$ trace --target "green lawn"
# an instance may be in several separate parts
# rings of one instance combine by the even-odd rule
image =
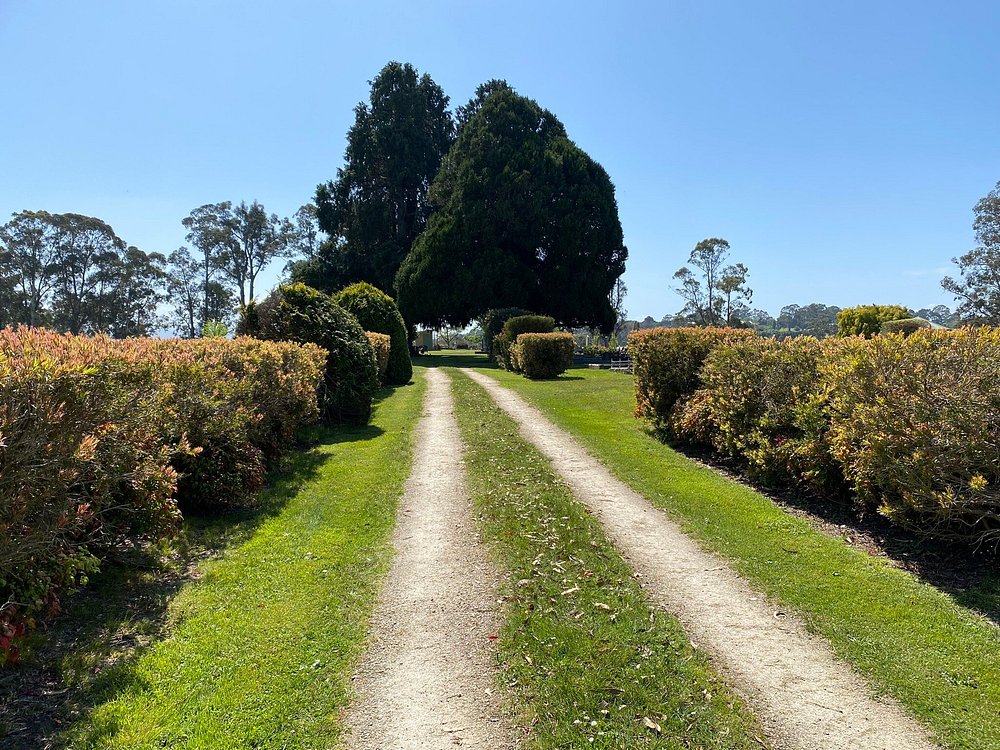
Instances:
[[[264,493],[262,520],[216,558],[199,565],[199,580],[186,585],[169,603],[166,636],[134,658],[126,659],[100,676],[94,708],[60,737],[60,745],[76,748],[328,748],[340,733],[340,713],[348,697],[350,669],[364,644],[366,622],[388,563],[396,508],[411,461],[411,431],[420,414],[423,380],[400,388],[377,405],[371,426],[322,431],[319,446],[293,457],[291,469]]]
[[[465,445],[469,487],[487,539],[508,576],[502,592],[508,602],[508,618],[499,639],[503,683],[512,686],[525,726],[530,727],[529,748],[761,748],[762,733],[746,707],[722,684],[703,655],[692,648],[676,619],[650,608],[625,562],[602,533],[599,523],[585,513],[540,454],[518,436],[516,427],[479,386],[455,372],[452,377],[461,432]]]
[[[827,637],[837,653],[868,677],[873,685],[898,699],[913,714],[923,721],[942,744],[954,748],[1000,748],[1000,630],[995,623],[913,576],[821,532],[804,519],[789,514],[762,495],[688,459],[652,438],[632,415],[634,405],[629,375],[575,368],[558,380],[534,381],[490,368],[488,374],[532,401],[556,423],[571,432],[615,474],[671,516],[706,547],[730,559],[735,569],[772,597],[800,612],[811,629]],[[988,611],[996,611],[996,580],[985,583],[968,597]],[[434,364],[486,367],[482,359],[436,355]]]

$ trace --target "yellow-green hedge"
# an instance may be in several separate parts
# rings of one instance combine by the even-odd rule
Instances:
[[[555,332],[551,333],[523,333],[518,335],[510,351],[511,369],[533,379],[552,378],[566,371],[573,362],[575,343],[572,334],[565,332]]]
[[[752,331],[728,328],[656,328],[633,332],[628,338],[628,349],[635,377],[636,403],[636,415],[646,418],[659,430],[670,432],[675,405],[683,398],[692,396],[700,384],[699,373],[704,360],[713,349],[729,342],[755,336]]]
[[[385,384],[387,372],[390,360],[391,348],[391,337],[387,334],[379,333],[365,330],[365,334],[373,348],[378,369],[379,384]]]
[[[850,489],[860,507],[874,509],[890,520],[923,534],[995,547],[1000,545],[1000,340],[1000,329],[983,328],[954,331],[917,330],[905,337],[902,333],[823,340],[805,338],[777,341],[716,331],[672,333],[646,332],[630,338],[639,413],[681,440],[700,442],[745,461],[754,474],[769,480],[799,482],[833,496]],[[696,377],[690,374],[701,355]]]

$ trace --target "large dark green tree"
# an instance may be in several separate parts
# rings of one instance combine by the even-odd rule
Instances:
[[[442,159],[453,140],[454,122],[447,108],[449,99],[427,74],[419,75],[412,65],[389,62],[371,82],[370,101],[355,107],[355,122],[348,132],[344,167],[339,170],[336,179],[317,187],[316,202],[319,227],[330,237],[315,255],[294,267],[292,276],[310,285],[331,292],[353,282],[366,281],[394,296],[394,279],[401,262],[426,224],[428,213],[427,192]]]
[[[597,327],[610,332],[616,317],[608,297],[616,279],[623,273],[627,257],[612,184],[605,170],[568,138],[564,126],[553,114],[499,82],[486,83],[463,111],[465,120],[455,144],[446,157],[428,195],[434,209],[427,226],[401,267],[396,279],[400,308],[409,323],[465,325],[490,308],[519,307],[553,316],[560,325]]]

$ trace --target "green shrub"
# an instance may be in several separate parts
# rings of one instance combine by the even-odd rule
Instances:
[[[877,510],[893,522],[925,535],[1000,547],[1000,465],[997,461],[997,427],[1000,423],[1000,329],[985,328],[945,331],[920,328],[908,336],[897,334],[822,340],[800,338],[777,341],[752,337],[729,338],[725,331],[641,332],[630,337],[639,413],[675,437],[707,444],[746,461],[754,473],[771,480],[804,482],[830,495],[852,490],[861,509]],[[698,389],[688,396],[695,361],[703,354],[697,375]]]
[[[493,354],[497,363],[501,368],[509,370],[514,369],[511,359],[511,350],[518,336],[524,333],[551,333],[555,327],[555,321],[551,317],[536,315],[522,315],[507,319],[503,327],[502,333],[493,339]]]
[[[482,333],[483,348],[489,358],[494,359],[493,343],[495,338],[500,335],[507,320],[514,317],[530,315],[530,311],[514,307],[493,309],[487,311],[478,319]]]
[[[921,318],[905,318],[903,319],[886,321],[881,324],[880,332],[884,334],[901,333],[904,335],[909,335],[920,329],[931,328],[931,324],[928,320]]]
[[[906,307],[898,305],[877,305],[873,304],[846,308],[837,314],[838,332],[839,337],[863,335],[868,338],[880,332],[882,324],[889,321],[910,318],[910,312]]]
[[[228,336],[229,332],[227,325],[223,322],[218,320],[213,320],[209,321],[206,321],[202,329],[202,338],[224,338]]]
[[[837,342],[806,337],[789,338],[779,342],[773,339],[752,337],[734,341],[714,349],[707,356],[700,373],[702,387],[675,416],[674,432],[682,438],[710,444],[723,453],[745,460],[755,475],[768,481],[800,481],[817,488],[832,491],[843,486],[839,469],[831,454],[827,435],[826,394],[820,379],[820,367],[826,356],[837,348]]]
[[[328,351],[324,384],[319,397],[324,421],[363,424],[370,419],[372,398],[378,386],[378,369],[374,351],[358,321],[329,296],[301,283],[280,286],[243,317],[239,331],[262,339],[316,344]]]
[[[400,312],[393,299],[371,284],[362,282],[347,287],[334,295],[334,301],[357,318],[364,330],[389,335],[391,339],[391,347],[388,367],[383,382],[390,385],[403,385],[410,381],[412,374],[412,363],[410,358],[409,341],[406,325]]]
[[[933,535],[995,545],[1000,544],[1000,466],[997,461],[997,427],[1000,423],[1000,329],[984,328],[949,331],[919,330],[909,336],[879,336],[847,348],[841,357],[831,360],[823,372],[831,388],[831,444],[861,503],[873,507],[896,523]]]
[[[390,359],[391,347],[391,337],[386,334],[368,331],[364,331],[375,353],[380,383],[386,384],[386,375]]]
[[[714,348],[734,341],[755,337],[750,330],[726,328],[655,328],[632,332],[628,337],[628,350],[632,362],[636,395],[636,416],[648,419],[657,430],[669,433],[673,426],[673,414],[675,407],[681,399],[691,397],[700,386],[699,372],[705,359]]]
[[[587,345],[582,347],[581,356],[609,360],[619,355],[620,351],[618,347],[594,345]]]
[[[511,359],[515,370],[532,379],[553,378],[565,371],[572,365],[575,343],[572,334],[565,332],[554,332],[552,333],[521,333],[516,339],[511,351]]]

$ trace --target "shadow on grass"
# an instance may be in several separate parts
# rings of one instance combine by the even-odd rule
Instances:
[[[159,548],[133,551],[103,565],[85,589],[66,599],[64,610],[43,633],[36,633],[28,643],[22,663],[0,671],[0,749],[17,749],[65,747],[65,740],[60,740],[61,731],[96,707],[131,689],[144,687],[136,669],[140,655],[168,634],[167,606],[181,588],[198,577],[198,564],[248,540],[262,523],[280,513],[305,484],[315,477],[328,456],[321,451],[300,449],[287,457],[282,468],[273,472],[255,508],[229,511],[219,515],[189,514],[177,538]],[[375,425],[312,428],[302,435],[308,446],[326,446],[376,438],[384,432]]]
[[[968,545],[922,537],[896,525],[874,512],[860,515],[848,495],[838,497],[825,497],[794,488],[773,486],[756,481],[747,475],[742,465],[695,447],[665,441],[676,451],[725,475],[732,480],[748,486],[793,514],[810,519],[822,533],[842,539],[851,546],[890,560],[895,567],[905,570],[951,597],[960,605],[975,610],[1000,626],[1000,555],[996,549],[974,550]],[[657,439],[663,439],[650,432]]]
[[[460,350],[432,352],[412,358],[413,365],[428,368],[437,368],[441,367],[460,368],[498,369],[495,363],[486,358],[485,354]]]
[[[413,358],[414,365],[427,368],[469,368],[495,370],[500,369],[495,362],[488,359],[485,354],[460,351],[442,351],[430,353]],[[551,378],[543,378],[535,379],[544,382],[580,381],[585,379],[581,376],[568,373],[575,369],[586,369],[573,367],[567,373]]]

